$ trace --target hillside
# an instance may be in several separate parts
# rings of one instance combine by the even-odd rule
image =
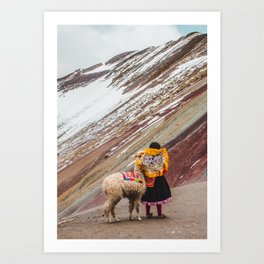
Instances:
[[[90,209],[95,203],[104,199],[100,189],[100,185],[103,178],[112,172],[133,170],[133,154],[149,145],[150,141],[157,141],[168,149],[170,160],[170,166],[167,177],[169,183],[171,187],[184,185],[198,181],[202,178],[206,180],[207,170],[207,35],[194,32],[175,41],[171,41],[160,46],[147,48],[140,51],[129,51],[115,56],[104,63],[99,63],[85,69],[80,69],[58,80],[58,215],[59,219]]]

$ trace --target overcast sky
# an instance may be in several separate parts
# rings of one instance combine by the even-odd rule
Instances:
[[[191,26],[187,26],[183,25],[179,26],[112,26],[88,26],[86,25],[80,26],[63,25],[58,27],[58,78],[62,77],[80,68],[86,68],[95,64],[106,61],[116,55],[123,52],[134,50],[141,50],[150,46],[156,46],[172,40],[176,40],[181,36],[194,31],[198,31],[202,33],[206,33],[208,27],[199,25]]]

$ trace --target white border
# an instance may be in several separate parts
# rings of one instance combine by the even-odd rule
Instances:
[[[220,12],[107,12],[45,12],[44,15],[44,252],[142,252],[220,252],[220,186],[221,182],[220,175],[220,98],[221,94],[220,89]],[[182,240],[164,239],[152,240],[151,247],[149,247],[150,240],[116,240],[92,239],[82,240],[68,239],[70,240],[57,239],[57,168],[56,164],[57,158],[57,59],[57,25],[68,25],[105,25],[109,24],[114,25],[149,25],[206,24],[208,31],[208,195],[207,232],[208,238],[204,240]]]

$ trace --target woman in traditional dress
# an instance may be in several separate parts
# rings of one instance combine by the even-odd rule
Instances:
[[[152,142],[149,147],[144,150],[144,156],[143,160],[136,160],[136,164],[144,173],[147,188],[145,193],[141,198],[142,203],[146,205],[146,217],[149,218],[153,215],[150,211],[151,206],[156,206],[157,210],[158,218],[164,218],[167,216],[162,213],[162,205],[166,203],[171,200],[171,192],[168,184],[166,179],[164,175],[168,170],[169,161],[169,157],[166,148],[161,148],[160,144],[156,142]]]

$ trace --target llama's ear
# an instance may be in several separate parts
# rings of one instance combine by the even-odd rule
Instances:
[[[144,153],[144,151],[138,151],[137,153],[132,156],[132,157],[137,158],[141,158]]]
[[[140,158],[141,157],[144,155],[144,151],[140,151],[139,154]]]

